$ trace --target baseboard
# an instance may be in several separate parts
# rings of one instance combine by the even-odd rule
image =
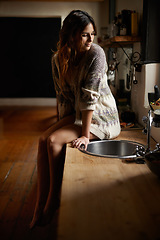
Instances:
[[[56,106],[56,98],[0,98],[0,106]]]

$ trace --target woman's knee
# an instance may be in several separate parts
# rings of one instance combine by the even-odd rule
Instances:
[[[53,134],[47,138],[47,149],[53,152],[55,152],[60,151],[63,147],[64,143],[63,145],[62,139],[57,136],[53,136],[55,135]]]
[[[47,137],[45,135],[41,135],[39,139],[39,147],[41,148],[45,147],[46,149],[47,145]]]

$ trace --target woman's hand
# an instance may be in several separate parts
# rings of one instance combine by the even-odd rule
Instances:
[[[89,142],[90,134],[90,128],[93,112],[93,110],[83,110],[82,113],[82,130],[81,134],[82,136],[72,141],[72,146],[76,148],[83,148],[85,151],[87,148],[87,146]]]
[[[72,141],[72,146],[76,148],[80,148],[82,144],[83,146],[84,144],[84,150],[88,149],[87,148],[87,146],[89,142],[89,138],[88,138],[84,136],[81,137],[76,139]]]

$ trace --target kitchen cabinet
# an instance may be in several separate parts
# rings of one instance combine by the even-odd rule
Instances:
[[[156,63],[160,63],[160,26],[159,28],[160,16],[159,10],[160,8],[160,1],[158,0],[143,0],[143,10],[142,29],[142,60],[144,64]]]

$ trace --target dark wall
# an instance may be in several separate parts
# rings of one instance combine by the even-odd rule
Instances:
[[[55,97],[55,92],[53,83],[52,79],[51,64],[51,60],[52,50],[55,52],[59,36],[59,32],[61,25],[61,18],[21,18],[13,17],[8,18],[2,17],[0,19],[0,29],[1,33],[0,42],[0,83],[1,81],[0,90],[0,97],[12,97],[10,98],[19,97]]]
[[[143,0],[143,16],[142,43],[142,61],[145,63],[155,63],[160,62],[160,0]]]

